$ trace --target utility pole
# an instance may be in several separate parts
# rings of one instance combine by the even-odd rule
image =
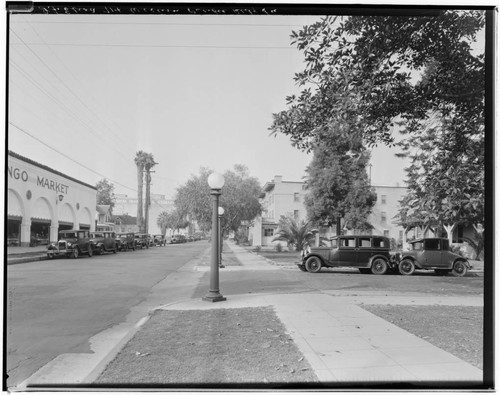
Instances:
[[[148,163],[145,165],[146,171],[146,187],[145,208],[145,221],[144,225],[145,233],[149,233],[149,208],[151,199],[150,198],[151,172],[152,163]]]

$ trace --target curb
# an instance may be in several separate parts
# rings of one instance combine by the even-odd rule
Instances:
[[[40,261],[48,260],[47,256],[45,255],[29,256],[21,257],[17,257],[14,255],[10,255],[12,256],[7,256],[7,265],[11,265],[24,263]]]

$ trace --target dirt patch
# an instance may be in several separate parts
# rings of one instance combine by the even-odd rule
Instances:
[[[466,306],[410,306],[404,305],[370,305],[362,304],[361,307],[434,345],[479,368],[483,369],[483,308]]]
[[[319,382],[310,366],[298,349],[272,308],[268,307],[257,308],[169,311],[158,310],[107,367],[94,384],[125,386],[142,384],[157,385],[190,385],[196,387],[205,385],[230,384],[259,384],[268,385]]]
[[[286,252],[266,251],[262,251],[257,253],[259,255],[265,258],[269,259],[273,261],[279,265],[289,265],[293,266],[300,262],[301,258],[300,252]]]

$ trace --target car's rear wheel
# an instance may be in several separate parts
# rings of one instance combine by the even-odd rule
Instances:
[[[369,274],[371,273],[371,269],[369,268],[359,268],[360,273],[365,274]]]
[[[79,256],[79,251],[78,247],[75,247],[72,252],[72,257],[73,259],[77,259]]]
[[[457,277],[461,277],[466,275],[468,270],[466,265],[465,262],[461,261],[456,261],[453,266],[452,273],[453,275]]]
[[[388,269],[388,265],[386,261],[382,258],[378,258],[374,260],[372,264],[371,271],[374,274],[381,275],[386,273]]]
[[[52,251],[48,251],[47,254],[48,259],[54,259],[55,256],[53,252]]]
[[[315,273],[319,272],[321,270],[322,264],[320,258],[316,257],[312,256],[314,257],[311,257],[306,260],[305,267],[308,272]]]
[[[401,261],[399,265],[399,272],[403,275],[412,275],[415,271],[415,265],[413,261],[409,259],[405,259]]]
[[[119,249],[117,244],[114,245],[113,253],[116,254]]]

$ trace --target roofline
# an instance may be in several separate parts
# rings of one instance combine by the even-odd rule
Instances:
[[[59,176],[61,176],[67,179],[82,185],[88,187],[97,191],[96,187],[91,185],[72,177],[66,175],[45,165],[43,165],[37,162],[25,157],[13,152],[13,151],[8,150],[8,155],[25,162],[33,165],[50,172]]]

